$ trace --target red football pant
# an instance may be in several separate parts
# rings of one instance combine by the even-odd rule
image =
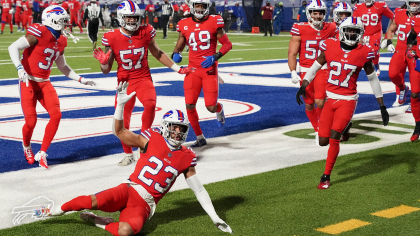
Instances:
[[[124,127],[129,130],[131,118],[132,112],[134,108],[137,97],[143,105],[144,109],[142,116],[142,125],[141,130],[145,130],[151,127],[154,120],[155,115],[156,103],[156,93],[155,88],[152,81],[150,77],[148,78],[136,79],[132,79],[128,81],[129,85],[127,89],[127,93],[130,94],[135,91],[137,96],[131,99],[125,104],[123,116],[124,116]],[[133,152],[131,147],[121,142],[124,152],[128,154]],[[117,103],[117,94],[115,100],[115,107]]]
[[[16,12],[14,16],[15,18],[15,22],[18,27],[19,27],[19,26],[22,21],[22,16],[21,12]]]
[[[120,211],[119,221],[128,223],[131,227],[135,234],[141,231],[144,224],[147,220],[149,216],[150,212],[150,207],[140,195],[128,184],[124,183],[119,185],[116,187],[103,191],[99,193],[95,194],[97,199],[98,205],[97,209],[106,212],[113,212]],[[118,228],[119,222],[115,222],[108,225],[104,228],[114,235],[118,235]]]
[[[414,93],[420,93],[420,72],[419,72],[414,69],[416,64],[416,60],[413,58],[411,59],[407,58],[406,57],[409,71],[409,76],[411,88],[411,92]],[[411,98],[411,104],[412,114],[416,122],[420,122],[420,105],[419,98]]]
[[[25,123],[22,130],[23,138],[23,143],[25,146],[29,146],[34,129],[37,121],[37,116],[36,109],[37,101],[39,101],[49,114],[50,119],[45,129],[45,133],[43,139],[41,147],[41,151],[46,152],[50,145],[57,131],[62,115],[60,110],[60,106],[58,97],[56,91],[52,85],[50,81],[42,82],[29,81],[29,87],[26,87],[26,83],[22,82],[19,83],[22,110],[25,118]]]
[[[351,120],[357,105],[357,100],[339,100],[328,98],[324,106],[319,122],[319,136],[322,137],[329,138],[332,130],[342,133],[347,126]]]
[[[80,32],[84,32],[83,31],[80,21],[79,14],[77,13],[71,13],[70,25],[70,29],[72,30],[73,24],[78,26],[80,30]]]
[[[393,55],[390,62],[389,69],[389,77],[392,82],[396,85],[396,95],[399,96],[400,92],[400,87],[402,87],[403,86],[405,82],[404,77],[408,63],[406,59],[406,53],[401,51],[396,51]],[[410,78],[411,81],[413,75],[414,77],[414,73],[409,72]]]
[[[28,28],[28,23],[30,27],[31,24],[32,26],[32,17],[33,16],[23,15],[22,26],[26,31]]]
[[[4,10],[2,14],[1,31],[4,31],[5,25],[7,23],[9,24],[10,30],[11,31],[13,31],[12,19],[13,15],[11,14],[9,14],[8,10]]]
[[[368,35],[364,35],[364,39],[365,38],[369,37],[368,44],[373,48],[375,53],[375,57],[373,60],[374,65],[375,65],[379,64],[379,60],[380,54],[379,55],[380,46],[382,35],[382,31],[379,32],[369,36]]]

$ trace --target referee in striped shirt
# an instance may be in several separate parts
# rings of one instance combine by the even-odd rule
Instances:
[[[167,39],[167,32],[169,21],[173,19],[174,10],[172,4],[169,3],[168,0],[164,0],[164,4],[163,4],[158,8],[154,11],[157,11],[162,10],[162,19],[163,35],[164,35],[163,39]]]

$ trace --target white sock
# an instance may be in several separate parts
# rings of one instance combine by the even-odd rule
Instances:
[[[197,140],[200,140],[205,139],[204,135],[203,134],[198,136],[197,135]]]

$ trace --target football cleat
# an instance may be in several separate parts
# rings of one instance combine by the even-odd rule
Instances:
[[[95,50],[97,46],[97,42],[95,42],[97,41],[93,42],[93,50]]]
[[[410,139],[413,142],[419,139],[420,133],[420,122],[416,122],[416,124],[413,134]]]
[[[23,146],[24,152],[25,157],[27,161],[29,164],[33,164],[35,160],[34,159],[34,154],[31,148],[31,145],[29,145],[26,149],[25,146]]]
[[[406,111],[404,112],[407,113],[412,113],[411,109],[411,105],[410,103]]]
[[[321,180],[317,188],[321,190],[324,189],[328,189],[330,185],[330,175],[324,175],[326,174],[322,175]]]
[[[107,225],[114,222],[114,219],[110,217],[100,217],[95,214],[91,212],[87,212],[81,212],[80,214],[80,218],[84,221],[97,225]]]
[[[405,103],[407,94],[409,90],[409,86],[405,86],[405,89],[400,91],[399,97],[398,100],[399,104],[401,104],[401,105]]]
[[[206,139],[197,139],[196,142],[195,142],[189,147],[201,147],[207,145],[207,143]]]
[[[342,134],[341,141],[348,141],[349,137],[350,139],[350,135],[349,131],[352,126],[352,122],[350,121],[348,125],[345,130],[344,130]]]
[[[222,108],[221,112],[216,112],[217,118],[217,123],[218,127],[223,127],[225,123],[225,117],[224,113],[223,106],[224,105],[220,104],[222,107]]]
[[[47,163],[47,159],[46,159],[48,155],[43,151],[39,151],[35,156],[35,158],[34,159],[39,162],[39,166],[43,167],[43,168],[47,169],[49,168]]]
[[[61,209],[61,205],[55,205],[50,211],[50,215],[53,216],[60,216],[65,214],[65,212]]]
[[[135,159],[133,154],[132,153],[130,154],[126,154],[126,156],[117,164],[120,166],[125,166],[130,165],[130,164],[135,162]]]

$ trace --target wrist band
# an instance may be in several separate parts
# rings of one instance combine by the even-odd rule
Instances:
[[[108,67],[108,64],[103,65],[105,64],[101,64],[101,68],[104,69],[108,69],[109,65]]]
[[[23,69],[23,67],[20,63],[16,68],[18,70]]]
[[[176,72],[180,72],[178,71],[182,68],[180,67],[179,67],[175,62],[170,68]]]

